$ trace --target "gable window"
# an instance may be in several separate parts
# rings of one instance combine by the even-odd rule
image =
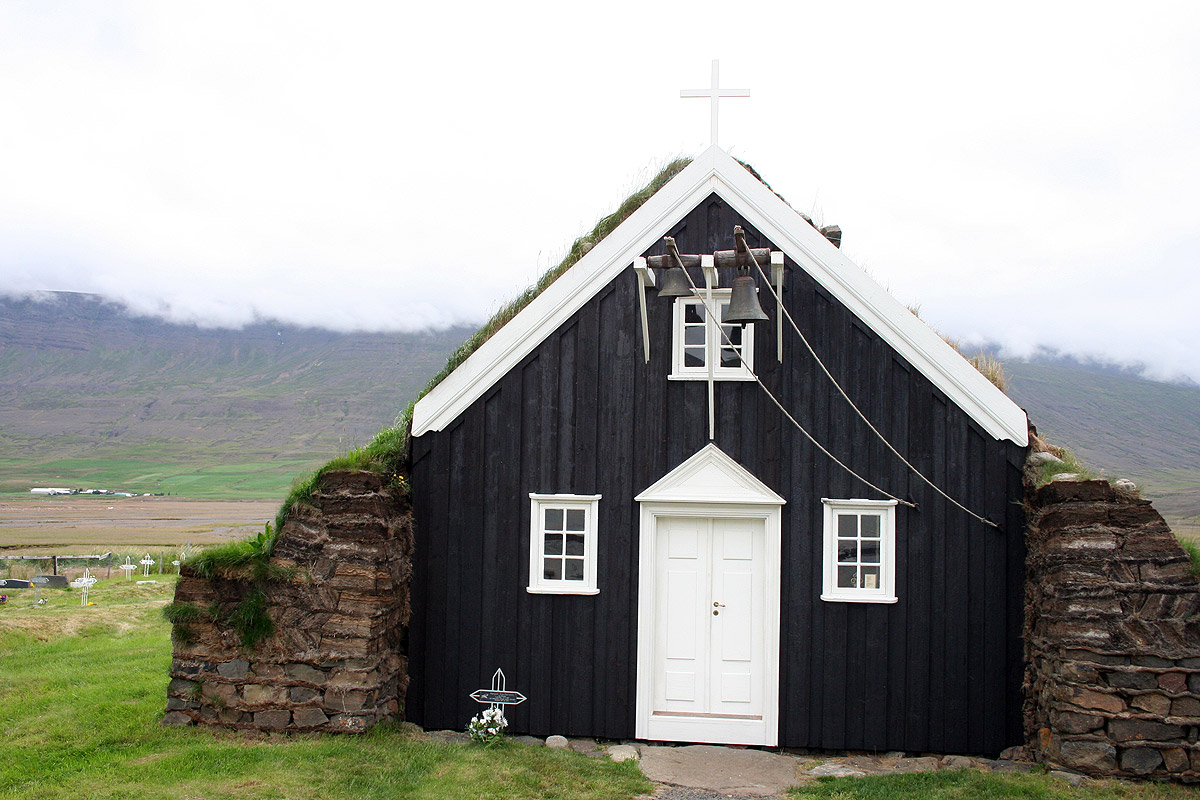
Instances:
[[[716,380],[753,380],[753,376],[745,364],[753,368],[753,325],[719,325],[705,309],[703,297],[681,297],[674,302],[673,333],[673,368],[670,378],[676,380],[702,380],[708,378],[710,362],[713,376]],[[720,320],[729,304],[730,289],[713,290],[713,306],[716,318]]]
[[[601,495],[531,494],[530,570],[527,590],[531,593],[566,594],[598,594],[596,571],[598,502]]]
[[[895,501],[849,500],[824,499],[824,574],[822,600],[836,602],[860,602],[893,603],[897,601],[895,589]]]

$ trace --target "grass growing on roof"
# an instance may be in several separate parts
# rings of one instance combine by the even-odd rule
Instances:
[[[383,430],[368,444],[333,459],[296,483],[278,511],[274,529],[279,530],[294,504],[308,502],[320,478],[330,471],[346,469],[367,470],[385,474],[401,475],[407,458],[412,415],[416,402],[425,396],[507,323],[691,162],[691,158],[677,158],[665,166],[648,184],[625,199],[619,208],[596,223],[593,229],[575,240],[562,260],[542,275],[538,282],[499,309],[492,317],[451,355],[446,364],[417,395],[416,399],[401,412],[392,426]]]
[[[417,396],[417,401],[425,396],[481,346],[556,280],[691,162],[691,158],[678,158],[668,164],[644,187],[626,198],[617,210],[600,220],[590,232],[576,239],[562,261],[542,275],[538,282],[504,306],[451,356],[446,365]],[[407,412],[411,420],[411,405]]]

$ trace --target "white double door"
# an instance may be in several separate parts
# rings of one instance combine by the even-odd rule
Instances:
[[[647,739],[773,745],[776,734],[775,713],[778,615],[769,613],[767,537],[763,518],[684,516],[666,515],[655,518],[652,586],[642,585],[652,592],[653,604],[650,616],[654,631],[650,644],[653,652],[642,661],[649,667],[649,710],[644,730]]]

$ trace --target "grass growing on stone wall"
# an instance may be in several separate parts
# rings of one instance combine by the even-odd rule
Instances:
[[[1196,542],[1176,534],[1176,538],[1191,561],[1191,570],[1193,575],[1200,577],[1200,545]]]
[[[267,522],[263,531],[250,538],[231,542],[197,552],[183,562],[201,578],[214,578],[247,579],[259,581],[287,580],[293,576],[293,571],[270,563],[270,557],[276,540],[278,528]]]
[[[1035,467],[1036,486],[1040,487],[1050,483],[1056,475],[1065,474],[1070,474],[1078,476],[1077,480],[1095,480],[1100,476],[1082,461],[1077,455],[1067,448],[1055,448],[1054,454],[1060,458],[1062,463],[1052,462]]]
[[[65,800],[69,798],[277,798],[347,800],[365,798],[545,798],[549,800],[623,800],[652,789],[632,764],[612,764],[568,752],[510,744],[492,748],[434,743],[386,726],[361,737],[324,734],[254,736],[206,729],[161,727],[171,653],[167,622],[160,613],[174,589],[174,575],[155,585],[139,585],[116,578],[95,584],[90,595],[98,605],[80,608],[77,590],[43,590],[48,605],[30,605],[31,594],[9,591],[10,603],[0,607],[0,751],[0,797],[13,800]]]
[[[336,457],[296,482],[277,513],[274,525],[276,531],[280,530],[289,512],[294,505],[308,503],[320,480],[327,473],[339,470],[361,470],[400,476],[405,471],[412,406],[410,405],[401,415],[393,426],[383,429],[365,446],[353,449],[340,456]]]

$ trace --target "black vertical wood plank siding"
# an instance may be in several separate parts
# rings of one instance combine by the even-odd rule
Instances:
[[[518,588],[524,595],[523,604],[525,611],[520,621],[525,640],[524,651],[519,654],[522,674],[527,676],[532,692],[527,692],[530,732],[543,734],[551,729],[555,686],[551,681],[559,654],[555,653],[552,644],[551,618],[548,597],[524,592],[525,586]],[[540,357],[526,361],[521,371],[521,464],[522,486],[516,501],[522,506],[522,524],[526,531],[531,526],[529,493],[540,491],[541,469],[537,443],[541,441],[541,406],[538,390],[540,386],[541,368]]]
[[[530,700],[508,710],[514,732],[631,738],[634,734],[640,508],[633,498],[708,442],[707,388],[704,381],[670,381],[672,301],[647,291],[652,361],[643,362],[636,276],[627,269],[444,431],[427,433],[414,443],[412,473],[417,523],[408,717],[428,728],[460,728],[479,707],[465,696],[498,665]],[[946,503],[889,453],[840,397],[777,310],[767,285],[760,285],[760,300],[770,320],[756,330],[756,371],[793,415],[839,458],[885,490],[919,504],[896,509],[897,604],[853,604],[822,601],[823,498],[879,498],[810,445],[754,383],[716,383],[717,445],[788,501],[781,513],[780,745],[801,747],[993,753],[1020,740],[1021,604],[1024,553],[1020,474],[1024,448],[986,436],[926,379],[789,259],[783,301],[824,362],[871,421],[929,478],[1005,526],[1003,534],[983,527]],[[598,596],[531,595],[527,591],[530,492],[604,495],[599,505]],[[672,227],[682,252],[702,253],[733,248],[732,226],[743,224],[750,246],[773,246],[714,195]],[[775,325],[785,324],[783,365],[775,356]],[[734,271],[721,270],[721,286],[728,286]],[[645,254],[663,253],[659,242]]]
[[[908,726],[907,703],[909,688],[908,672],[909,618],[912,613],[909,568],[910,515],[906,507],[898,506],[896,513],[896,553],[895,577],[898,597],[904,599],[889,610],[887,665],[886,719],[889,730],[906,731]],[[889,427],[887,432],[893,445],[902,453],[912,453],[908,427],[909,411],[908,407],[909,393],[905,391],[896,391],[894,387],[907,387],[910,382],[909,368],[897,358],[891,358],[887,384],[891,391],[884,399],[888,404]],[[891,461],[891,485],[897,487],[899,496],[906,497],[912,493],[907,488],[912,477],[904,465],[893,457]]]
[[[930,662],[934,628],[942,623],[934,610],[930,571],[933,561],[933,536],[928,533],[939,518],[934,505],[934,493],[914,475],[909,480],[910,493],[919,508],[897,508],[898,527],[906,528],[905,546],[899,551],[904,557],[908,580],[899,586],[898,604],[905,610],[904,623],[907,634],[907,684],[905,738],[909,750],[928,751],[931,699]],[[933,431],[933,399],[920,377],[912,373],[909,380],[911,406],[909,460],[920,473],[932,479],[935,450]]]

